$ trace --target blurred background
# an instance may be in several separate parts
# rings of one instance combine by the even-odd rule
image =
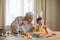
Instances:
[[[59,19],[60,15],[60,0],[0,0],[0,29],[5,29],[6,27],[7,30],[11,30],[10,27],[11,24],[14,19],[18,16],[23,16],[27,13],[25,12],[31,12],[34,14],[33,17],[34,15],[33,24],[36,24],[36,20],[35,22],[37,15],[38,15],[42,16],[44,21],[44,24],[48,26],[51,30],[56,31],[60,31],[60,17]]]

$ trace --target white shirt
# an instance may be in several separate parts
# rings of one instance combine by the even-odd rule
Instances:
[[[22,22],[24,18],[25,17],[18,16],[20,17],[18,17],[13,21],[11,25],[11,29],[14,31],[15,30],[19,31],[21,27],[21,25],[20,25]],[[29,30],[33,27],[32,23],[28,24],[23,25],[23,29],[26,33],[26,31],[31,31]]]

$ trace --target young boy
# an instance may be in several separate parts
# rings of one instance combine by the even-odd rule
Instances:
[[[43,37],[49,37],[54,35],[56,34],[53,34],[51,30],[45,25],[44,24],[44,23],[41,17],[37,18],[36,22],[37,20],[37,24],[38,25],[34,26],[33,32],[36,34],[39,34]]]
[[[39,35],[43,38],[49,37],[54,35],[56,34],[53,34],[51,30],[45,25],[44,24],[44,23],[41,17],[37,18],[36,22],[37,20],[37,25],[32,28],[32,32],[34,34],[41,34]],[[32,33],[28,33],[27,33],[29,38],[29,36],[32,36],[30,34]]]

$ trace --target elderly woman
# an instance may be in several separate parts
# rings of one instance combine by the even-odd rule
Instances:
[[[25,32],[30,32],[30,30],[33,26],[32,21],[33,17],[32,13],[33,14],[32,12],[27,12],[25,16],[25,17],[18,16],[20,17],[18,17],[12,22],[11,27],[12,33],[17,34],[18,34],[22,26],[24,27],[22,28],[24,31]]]

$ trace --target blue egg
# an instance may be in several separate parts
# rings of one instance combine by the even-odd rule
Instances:
[[[42,36],[39,34],[31,34],[32,38],[40,38]]]

